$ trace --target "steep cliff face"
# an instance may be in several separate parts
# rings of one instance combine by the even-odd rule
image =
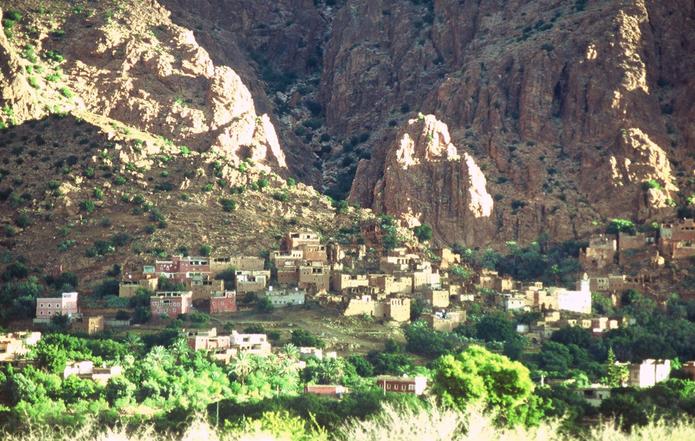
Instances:
[[[128,127],[160,136],[177,145],[200,151],[212,151],[234,160],[250,159],[279,172],[288,168],[285,155],[268,114],[257,114],[250,91],[232,68],[214,64],[205,50],[198,45],[192,32],[171,22],[168,11],[155,2],[130,2],[113,10],[109,4],[70,8],[57,2],[49,5],[50,10],[40,13],[24,4],[15,6],[24,15],[17,27],[34,30],[26,33],[17,33],[12,43],[4,43],[16,48],[31,47],[32,54],[13,60],[20,69],[9,69],[6,82],[31,85],[30,94],[23,91],[3,95],[1,104],[23,110],[46,100],[36,94],[53,98],[44,111],[80,111],[117,121]]]
[[[375,209],[399,216],[406,221],[409,227],[420,225],[422,220],[433,222],[435,238],[447,242],[462,241],[473,241],[478,237],[490,236],[494,231],[492,222],[493,200],[486,188],[486,178],[470,153],[459,150],[451,141],[447,126],[431,115],[420,115],[415,119],[409,120],[398,136],[397,142],[388,150],[382,177],[377,183],[374,190]]]
[[[689,195],[693,189],[693,159],[692,114],[693,75],[684,66],[693,66],[693,41],[683,37],[695,30],[693,2],[620,1],[571,3],[554,1],[466,2],[444,0],[432,2],[430,37],[419,49],[439,63],[443,72],[432,85],[417,88],[423,100],[414,108],[432,113],[448,124],[456,145],[467,145],[493,182],[490,190],[496,201],[492,217],[497,220],[494,232],[457,237],[474,246],[509,239],[528,241],[544,231],[561,240],[587,232],[610,217],[629,217],[639,221],[675,214],[672,206],[679,202],[678,189]],[[381,175],[389,166],[389,153],[375,153],[371,161],[361,161],[350,197],[370,206],[381,207],[380,199],[373,198]],[[426,79],[437,68],[430,68],[414,46],[392,59],[404,64],[417,59],[420,69],[394,67],[394,77]],[[346,109],[374,120],[381,98],[398,89],[397,82],[384,93],[372,90],[377,105]],[[374,26],[368,13],[353,15],[354,27],[371,28],[385,40],[389,25]],[[352,64],[361,58],[350,55],[346,64],[359,78],[337,77],[343,84],[359,84],[369,70]],[[334,95],[327,105],[327,114],[345,112]],[[425,216],[421,220],[435,225],[441,232],[448,229],[437,216]],[[393,23],[401,13],[397,9],[379,18]],[[343,32],[337,46],[349,48],[352,43]],[[375,149],[389,149],[390,142],[376,144]],[[412,32],[399,33],[407,42]],[[404,185],[389,190],[408,192]],[[399,104],[391,100],[391,110]],[[424,214],[436,211],[423,208]],[[330,86],[339,93],[343,88]]]
[[[453,144],[468,154],[485,176],[494,205],[483,226],[462,228],[456,218],[466,211],[442,201],[460,201],[460,208],[467,204],[466,186],[446,179],[467,179],[468,168],[453,172],[453,161],[437,160],[418,175],[440,194],[419,203],[417,221],[433,225],[439,239],[471,245],[502,244],[508,240],[531,241],[543,232],[558,240],[573,238],[598,228],[610,217],[627,217],[642,222],[671,216],[695,189],[695,105],[695,41],[695,7],[691,1],[623,0],[509,0],[504,2],[445,0],[280,0],[268,3],[249,0],[162,0],[146,2],[89,2],[71,9],[61,2],[45,2],[50,14],[39,14],[40,1],[5,2],[26,14],[13,41],[0,41],[10,55],[3,58],[3,105],[10,104],[21,120],[46,114],[57,101],[60,110],[77,109],[159,135],[198,151],[215,151],[234,159],[248,157],[286,175],[293,175],[334,195],[394,214],[408,213],[400,205],[424,186],[402,174],[387,175],[405,131],[416,130],[407,122],[420,112],[433,115],[447,127]],[[38,74],[40,89],[27,85],[29,62],[21,56],[25,44],[34,44],[38,54],[57,49],[66,59],[56,65],[39,61],[47,69],[62,68],[63,79],[51,84]],[[76,93],[68,100],[58,92],[64,84]],[[25,32],[35,25],[36,36]]]

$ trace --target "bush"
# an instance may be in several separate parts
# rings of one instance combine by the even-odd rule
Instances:
[[[127,245],[132,239],[130,235],[128,233],[124,232],[119,232],[115,234],[114,234],[111,239],[111,243],[115,246],[119,246],[121,247]]]
[[[214,185],[211,183],[207,183],[202,187],[202,191],[205,192],[210,192],[214,189]]]
[[[294,178],[290,177],[288,177],[286,181],[286,182],[289,187],[293,187],[296,186],[296,180]]]
[[[649,179],[649,180],[642,182],[642,188],[645,190],[654,189],[659,190],[663,189],[661,185],[657,180],[653,179]]]
[[[65,59],[62,54],[54,50],[49,50],[44,53],[44,58],[47,58],[46,59],[54,62],[59,63],[63,62]]]
[[[102,200],[104,196],[104,193],[102,189],[98,188],[94,188],[93,193],[94,198],[97,200]]]
[[[287,193],[285,192],[279,191],[272,194],[272,198],[278,201],[283,202],[287,202],[289,199],[289,197]]]
[[[626,219],[616,218],[612,219],[606,229],[606,232],[610,234],[616,234],[620,232],[625,232],[631,234],[636,234],[636,228],[635,224],[631,221]]]
[[[222,206],[223,210],[226,212],[230,212],[235,210],[236,208],[236,202],[233,200],[229,198],[223,198],[219,201]]]
[[[21,13],[19,11],[13,10],[9,10],[3,15],[5,15],[5,19],[16,22],[21,21],[22,17],[23,17]]]
[[[191,151],[188,146],[180,146],[180,152],[182,156],[186,156],[190,155]]]
[[[123,185],[127,182],[126,178],[120,175],[118,175],[114,178],[113,182],[116,186],[117,184],[118,186]]]
[[[81,210],[87,212],[85,213],[91,214],[95,209],[95,205],[93,201],[89,200],[84,200],[80,202],[80,208]]]
[[[261,190],[269,186],[269,180],[266,178],[265,177],[258,179],[258,181],[256,183],[259,189]]]
[[[76,240],[66,240],[61,242],[58,246],[58,250],[61,252],[66,252],[76,244]]]
[[[271,302],[267,297],[262,297],[264,298],[259,299],[256,305],[256,310],[261,313],[271,313],[274,308]]]
[[[203,256],[210,256],[212,250],[211,246],[207,244],[204,244],[200,246],[199,251],[202,257]]]
[[[414,232],[416,236],[420,242],[423,242],[431,240],[432,236],[432,229],[428,224],[423,224],[414,228]]]
[[[118,280],[114,279],[105,280],[94,288],[93,294],[101,298],[109,296],[118,296],[119,292],[119,284]]]
[[[32,224],[32,220],[30,216],[28,214],[24,213],[20,213],[15,219],[15,225],[16,225],[21,228],[26,228]]]
[[[70,99],[74,97],[74,94],[68,87],[64,86],[59,89],[60,94],[64,97],[68,99]]]
[[[310,347],[325,348],[325,342],[319,337],[314,335],[308,331],[303,329],[296,329],[291,332],[291,343],[298,347],[303,347],[307,346]]]
[[[29,76],[27,79],[28,82],[30,86],[37,89],[40,88],[40,84],[37,78],[33,76]]]

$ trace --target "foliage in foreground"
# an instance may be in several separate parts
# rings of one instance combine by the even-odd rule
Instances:
[[[496,440],[521,441],[568,441],[575,437],[566,435],[560,429],[559,421],[545,421],[540,426],[529,429],[519,427],[512,429],[499,428],[492,417],[475,408],[464,411],[441,408],[430,403],[429,406],[416,408],[385,405],[380,413],[365,421],[347,421],[333,436],[319,429],[311,429],[300,419],[284,413],[270,412],[255,420],[245,420],[233,426],[229,425],[219,429],[201,419],[196,420],[179,435],[157,433],[152,426],[142,426],[133,432],[121,428],[101,429],[96,422],[76,432],[62,432],[51,429],[34,431],[29,434],[16,435],[0,433],[0,438],[7,441],[176,441],[208,440],[212,441],[271,440],[301,441],[354,440],[381,441],[387,439],[393,441],[417,441],[424,440],[441,441]],[[594,428],[584,438],[588,441],[642,441],[659,439],[675,441],[695,440],[695,422],[685,421],[669,424],[659,421],[654,421],[643,427],[637,427],[630,433],[621,432],[613,423],[605,423]]]

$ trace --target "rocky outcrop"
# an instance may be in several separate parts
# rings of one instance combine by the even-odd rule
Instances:
[[[436,238],[447,242],[462,240],[472,241],[478,237],[491,236],[493,229],[492,214],[493,200],[486,188],[486,178],[475,160],[468,152],[460,151],[451,141],[447,126],[432,115],[420,115],[415,119],[411,119],[399,134],[397,142],[388,149],[381,178],[377,183],[374,190],[375,209],[400,217],[410,228],[426,222],[431,224]]]
[[[261,2],[250,0],[164,0],[144,2],[127,1],[128,7],[113,14],[99,4],[92,15],[68,13],[63,39],[50,38],[45,31],[39,39],[40,50],[57,49],[65,54],[65,82],[79,96],[60,105],[87,109],[201,151],[211,149],[234,158],[247,157],[315,185],[349,187],[351,174],[356,170],[349,197],[363,206],[401,213],[393,201],[408,202],[395,191],[411,195],[426,184],[407,181],[400,186],[385,174],[409,121],[420,111],[447,123],[452,144],[464,149],[484,173],[494,205],[484,227],[462,229],[445,221],[440,209],[428,209],[413,218],[439,227],[438,239],[475,246],[502,244],[509,239],[528,243],[544,232],[556,240],[576,238],[603,226],[610,217],[623,217],[642,222],[673,216],[676,205],[695,192],[695,106],[695,42],[695,7],[691,1],[621,0],[564,2],[557,0],[510,0],[503,2],[366,0]],[[459,200],[462,208],[471,194],[457,195],[463,183],[430,183],[438,205]],[[470,169],[440,175],[427,168],[419,175],[422,180],[466,176]],[[26,88],[26,78],[20,78],[18,96],[37,92]],[[26,43],[20,38],[13,43],[16,50]],[[453,166],[453,161],[440,159],[444,168]],[[8,2],[21,9],[21,2]]]
[[[128,127],[159,136],[177,145],[200,151],[214,151],[231,159],[251,159],[261,165],[280,172],[287,169],[287,162],[269,115],[256,113],[253,97],[233,68],[214,64],[209,55],[196,41],[192,31],[172,23],[167,10],[155,2],[129,2],[128,7],[116,12],[98,7],[92,14],[74,13],[65,21],[65,34],[59,38],[46,37],[36,42],[37,55],[52,50],[63,55],[61,82],[76,94],[65,110],[85,111],[121,122]],[[20,68],[11,78],[17,78],[19,83],[25,82]],[[32,103],[29,94],[22,102]]]
[[[692,194],[695,163],[687,152],[695,149],[691,126],[685,122],[693,117],[692,97],[694,76],[684,68],[695,63],[692,41],[681,38],[695,31],[693,2],[616,1],[579,5],[551,1],[465,2],[442,0],[433,2],[428,39],[416,49],[414,44],[397,58],[392,77],[423,79],[440,69],[440,75],[429,85],[419,83],[420,102],[414,101],[414,110],[432,113],[448,123],[454,144],[464,145],[474,153],[492,184],[488,187],[496,202],[492,215],[496,225],[492,231],[452,238],[475,246],[508,240],[531,241],[544,231],[557,240],[575,238],[605,224],[609,217],[628,217],[640,222],[672,216],[679,192]],[[350,197],[368,206],[382,207],[373,190],[381,191],[378,180],[382,169],[387,170],[389,154],[381,152],[390,142],[376,144],[371,160],[360,163]],[[402,20],[404,6],[379,17],[385,23],[375,27],[370,16],[356,13],[346,25],[356,28],[370,28],[383,42],[391,25]],[[379,107],[366,98],[363,108],[348,108],[349,112],[376,120]],[[361,83],[368,60],[350,70],[358,78],[339,78],[344,85]],[[336,44],[344,48],[359,43],[344,30]],[[385,92],[371,91],[376,103],[397,89],[387,87]],[[420,69],[400,70],[410,60],[419,60]],[[438,198],[457,198],[452,184]],[[424,59],[436,59],[440,64],[430,67],[417,50],[426,52]],[[390,100],[390,116],[401,103]],[[438,218],[423,216],[426,223],[438,224]],[[326,110],[342,99],[333,95]],[[389,191],[406,191],[405,185],[391,187]],[[413,31],[398,33],[407,41]],[[356,8],[368,8],[366,3],[355,1]],[[331,86],[331,90],[341,93],[343,85]]]
[[[3,110],[0,119],[5,126],[12,125],[27,119],[39,117],[44,113],[36,102],[34,96],[34,92],[22,74],[23,69],[18,51],[8,40],[4,32],[0,34],[0,106]],[[4,18],[3,11],[0,7],[0,19]]]

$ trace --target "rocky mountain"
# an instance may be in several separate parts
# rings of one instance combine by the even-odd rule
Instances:
[[[158,158],[171,156],[182,169],[171,182],[180,191],[192,169],[200,187],[221,178],[231,187],[250,184],[264,173],[281,178],[293,177],[333,196],[400,217],[404,225],[431,224],[437,241],[475,246],[499,246],[510,240],[529,242],[544,233],[556,240],[577,238],[602,227],[610,217],[626,217],[642,223],[673,217],[695,191],[694,64],[695,7],[691,1],[621,0],[509,0],[505,1],[415,0],[221,0],[6,1],[2,3],[4,35],[0,37],[1,122],[19,137],[30,154],[18,168],[7,155],[0,189],[21,195],[25,183],[39,187],[50,179],[76,181],[74,173],[51,168],[39,177],[17,176],[17,170],[45,155],[55,160],[34,137],[57,126],[50,114],[73,114],[69,128],[83,123],[103,137],[91,155],[98,158],[104,143],[119,151],[110,173],[139,181],[151,192],[162,172]],[[80,150],[82,136],[58,139],[69,152]],[[253,178],[228,174],[251,163]],[[229,168],[224,178],[216,177],[215,160]],[[11,206],[5,220],[10,223],[19,208]],[[305,197],[323,204],[317,192]],[[166,211],[172,198],[159,200]],[[204,202],[214,197],[201,191]]]

